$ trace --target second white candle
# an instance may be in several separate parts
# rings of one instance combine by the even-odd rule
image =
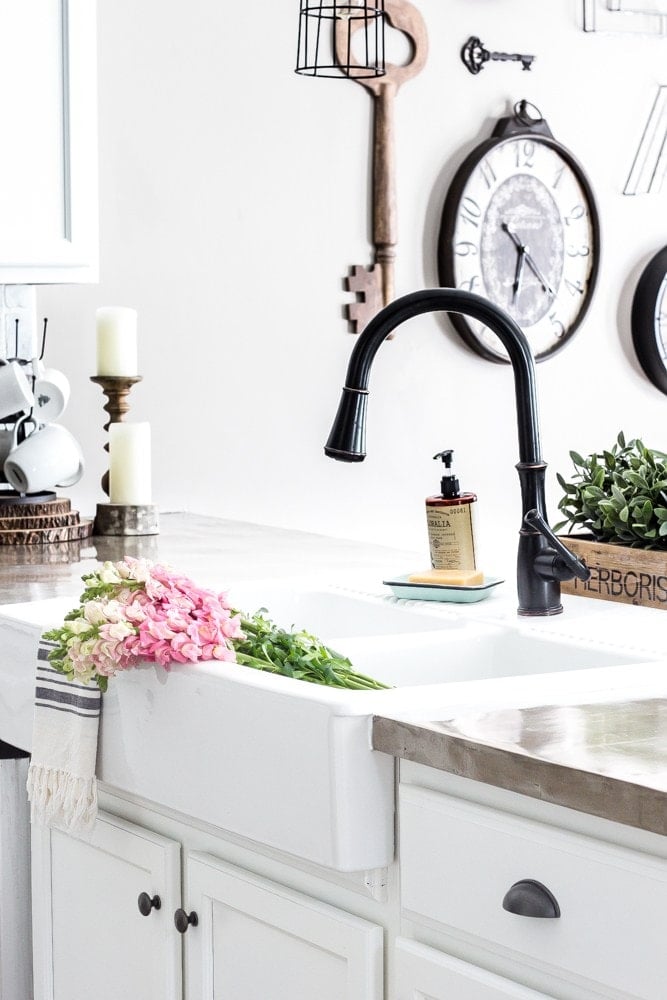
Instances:
[[[151,503],[151,440],[150,425],[147,421],[137,423],[112,423],[109,428],[109,499],[112,504],[133,505],[146,505]]]

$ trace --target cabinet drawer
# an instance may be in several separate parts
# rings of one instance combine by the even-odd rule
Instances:
[[[599,984],[625,996],[647,1000],[664,1000],[667,978],[667,861],[462,801],[419,787],[402,786],[400,796],[400,841],[402,910],[438,923],[449,932],[500,954],[512,953],[534,967],[584,985]],[[513,883],[530,878],[548,887],[560,906],[560,918],[522,917],[503,909],[502,900]]]
[[[550,1000],[544,995],[414,941],[398,938],[396,944],[396,966],[397,1000],[470,1000]]]

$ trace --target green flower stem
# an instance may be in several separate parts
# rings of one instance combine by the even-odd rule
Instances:
[[[235,610],[240,617],[244,638],[233,640],[237,662],[243,665],[322,685],[339,687],[354,690],[383,690],[389,686],[355,671],[349,659],[337,653],[323,644],[314,636],[304,631],[288,632],[279,628],[265,616],[265,608],[251,616]]]

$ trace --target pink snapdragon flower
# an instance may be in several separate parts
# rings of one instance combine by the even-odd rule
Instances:
[[[106,678],[144,662],[155,662],[167,668],[172,662],[193,663],[210,659],[233,662],[236,658],[232,640],[243,637],[239,617],[233,613],[226,594],[197,587],[190,579],[162,565],[129,558],[117,563],[106,562],[97,572],[85,577],[86,589],[78,615],[67,620],[60,631],[59,639],[66,652],[65,673],[85,683],[96,677]]]

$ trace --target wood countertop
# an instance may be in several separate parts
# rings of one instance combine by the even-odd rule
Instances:
[[[455,714],[443,721],[413,721],[375,716],[373,723],[373,748],[401,758],[535,798],[662,835],[667,835],[667,664],[662,696],[630,698],[618,696],[579,702]]]

